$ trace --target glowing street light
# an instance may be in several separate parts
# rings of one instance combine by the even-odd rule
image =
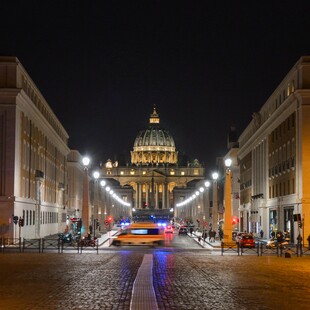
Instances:
[[[217,194],[218,196],[217,189],[217,180],[219,176],[220,175],[216,172],[214,172],[213,174],[212,172],[213,186],[213,198],[212,215],[212,228],[214,231],[217,227],[218,219],[218,207]]]
[[[84,166],[83,185],[83,193],[82,212],[82,221],[81,234],[82,236],[88,233],[89,231],[89,189],[88,170],[88,166],[91,160],[87,157],[82,158],[82,162]]]
[[[93,174],[94,180],[95,178],[94,187],[94,204],[93,221],[93,233],[95,238],[96,236],[96,232],[97,224],[99,221],[98,207],[99,199],[98,195],[99,190],[98,185],[98,180],[100,176],[100,173],[97,171],[96,170]]]
[[[228,157],[225,161],[226,170],[225,183],[225,201],[224,222],[224,242],[230,242],[232,239],[232,217],[231,198],[232,186],[231,181],[232,175],[231,168],[232,160]]]

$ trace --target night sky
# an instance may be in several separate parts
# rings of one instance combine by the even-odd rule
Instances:
[[[177,150],[191,159],[197,158],[208,169],[215,165],[217,157],[225,156],[227,149],[227,136],[230,126],[234,123],[240,135],[251,120],[253,112],[258,111],[285,76],[302,55],[310,55],[310,1],[207,1],[154,1],[148,0],[102,1],[1,1],[0,16],[0,56],[17,56],[70,136],[68,146],[92,157],[94,166],[107,160],[129,161],[135,138],[139,131],[147,127],[154,103],[161,119],[161,126],[170,132],[175,141]]]

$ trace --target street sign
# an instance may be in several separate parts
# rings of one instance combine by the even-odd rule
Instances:
[[[104,223],[107,227],[109,225],[109,221],[107,220],[105,220]]]

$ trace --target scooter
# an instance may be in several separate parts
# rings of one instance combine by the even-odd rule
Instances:
[[[73,239],[72,235],[71,233],[67,233],[65,234],[61,233],[60,235],[59,233],[59,238],[62,242],[67,243],[72,243]]]
[[[84,237],[83,237],[80,244],[82,244],[80,245],[86,247],[88,246],[95,247],[96,245],[97,238],[96,237],[93,239],[88,239]]]
[[[282,248],[282,249],[286,249],[289,243],[289,238],[284,238],[280,236],[276,236],[278,237],[277,239],[273,238],[272,238],[267,242],[266,247],[266,248],[270,249],[275,248],[278,246]]]

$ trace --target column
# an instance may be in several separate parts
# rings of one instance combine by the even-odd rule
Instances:
[[[137,206],[138,208],[142,208],[142,184],[140,183],[138,183],[138,199]]]
[[[162,188],[163,186],[162,197],[162,209],[165,209],[166,207],[166,188],[167,184],[165,183],[163,183]]]
[[[149,184],[146,184],[146,206],[149,207]]]
[[[136,187],[135,198],[135,204],[134,206],[137,210],[139,206],[139,192],[140,188],[139,187],[139,183],[136,183]]]
[[[166,190],[166,208],[170,209],[170,198],[169,187],[167,183]]]
[[[159,207],[158,202],[159,204],[159,190],[158,192],[159,187],[158,183],[155,183],[155,187],[154,185],[155,191],[155,209],[158,209]]]

